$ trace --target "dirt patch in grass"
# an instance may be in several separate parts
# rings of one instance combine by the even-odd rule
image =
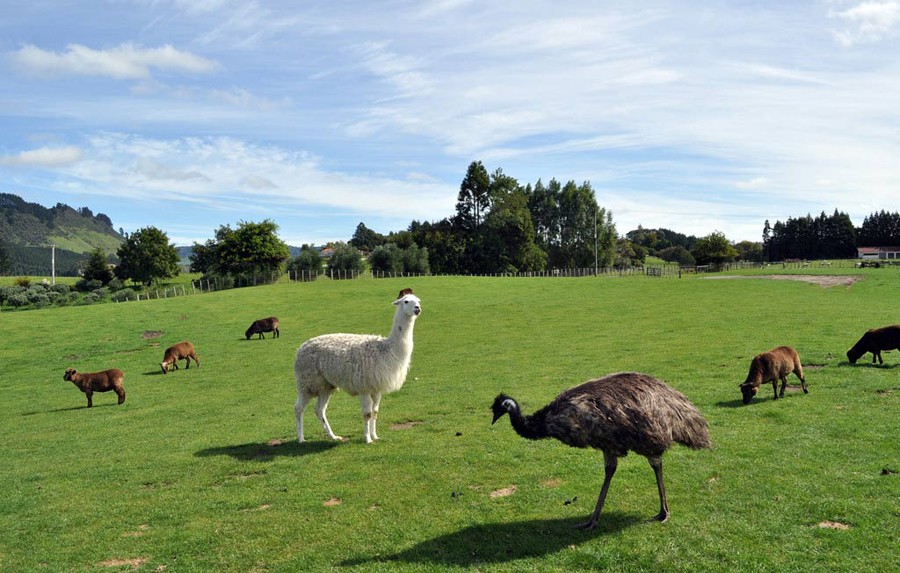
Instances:
[[[850,526],[846,524],[838,522],[825,520],[817,524],[817,527],[822,528],[842,530],[849,530]]]
[[[823,287],[842,286],[851,286],[863,277],[856,275],[794,275],[786,274],[784,275],[735,275],[715,276],[703,277],[706,279],[762,279],[785,280],[792,280],[812,283],[817,284]]]
[[[333,497],[323,502],[323,506],[328,507],[338,506],[338,505],[342,504],[342,500],[339,498],[335,498]]]
[[[162,331],[148,330],[149,331],[144,331],[142,335],[142,338],[147,340],[150,339],[154,339],[160,337],[163,333]]]
[[[143,524],[137,527],[139,528],[135,531],[126,532],[122,534],[122,537],[140,537],[144,535],[150,528],[150,526],[146,524]]]
[[[99,565],[106,567],[122,567],[127,566],[133,569],[137,569],[147,562],[147,558],[141,557],[142,558],[124,559],[111,559],[99,563]]]
[[[489,494],[491,499],[502,497],[506,497],[514,494],[517,490],[517,486],[513,485],[511,486],[493,491]]]
[[[406,422],[391,424],[390,427],[391,430],[403,430],[410,429],[423,423],[422,421],[410,421]]]
[[[562,484],[562,480],[559,478],[551,478],[540,483],[541,486],[549,488],[554,488],[558,487]]]

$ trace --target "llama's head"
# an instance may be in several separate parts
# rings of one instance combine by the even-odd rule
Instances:
[[[496,397],[492,406],[493,418],[492,425],[498,421],[502,416],[517,410],[518,406],[514,399],[503,393],[501,393]]]
[[[754,396],[756,396],[758,392],[758,386],[754,385],[749,382],[745,382],[739,385],[742,392],[743,404],[749,404]]]
[[[392,304],[398,307],[398,313],[402,313],[411,319],[415,319],[422,311],[421,302],[419,298],[413,294],[412,295],[411,289],[404,289],[410,291],[408,294],[405,294],[401,297],[393,302]]]

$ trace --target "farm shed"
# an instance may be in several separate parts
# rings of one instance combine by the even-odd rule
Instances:
[[[866,260],[896,260],[900,261],[900,246],[893,246],[891,247],[858,247],[858,258]]]

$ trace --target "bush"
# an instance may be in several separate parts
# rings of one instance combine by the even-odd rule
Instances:
[[[108,289],[104,287],[94,289],[91,294],[97,295],[98,299],[103,299],[107,297],[108,295]]]
[[[113,278],[106,284],[107,288],[111,291],[116,291],[120,290],[124,288],[124,282],[117,278]]]
[[[104,286],[101,280],[92,279],[94,280],[89,280],[82,278],[77,281],[75,287],[78,291],[86,292],[93,291],[100,288]]]
[[[100,298],[95,291],[87,294],[81,299],[84,304],[92,304],[98,302]]]
[[[21,307],[29,305],[29,298],[25,293],[23,288],[23,291],[10,295],[12,296],[7,297],[6,301],[10,306],[17,307]]]
[[[31,284],[30,278],[26,277],[17,277],[14,282],[16,286],[20,286],[27,289]]]
[[[23,287],[15,285],[0,287],[0,302],[8,301],[10,297],[17,294],[24,293],[26,289]]]
[[[53,293],[54,292],[61,294],[68,294],[71,289],[67,284],[58,283],[51,286],[50,289]]]
[[[124,288],[113,293],[110,298],[114,301],[119,302],[130,300],[136,300],[136,294],[134,290],[130,288]]]
[[[35,288],[40,285],[34,285],[24,293],[30,302],[34,303],[40,300],[49,301],[43,288]]]
[[[37,308],[42,308],[46,307],[50,305],[50,299],[46,293],[38,293],[33,296],[29,296],[29,301]]]

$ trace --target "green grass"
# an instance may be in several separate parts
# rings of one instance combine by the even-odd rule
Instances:
[[[851,287],[825,288],[795,281],[622,278],[537,279],[423,278],[281,284],[160,300],[4,313],[1,355],[4,402],[0,424],[4,462],[0,467],[0,572],[164,571],[173,572],[412,571],[889,571],[896,567],[900,518],[900,474],[881,475],[883,469],[900,470],[900,355],[888,351],[885,367],[848,366],[844,353],[867,328],[898,322],[891,309],[900,294],[900,272],[877,269]],[[665,525],[648,521],[658,510],[653,474],[645,459],[633,454],[621,461],[596,532],[573,530],[592,510],[603,475],[600,452],[573,449],[553,440],[530,442],[517,437],[506,419],[491,427],[489,405],[501,389],[516,397],[528,413],[550,401],[560,390],[601,374],[636,369],[660,377],[686,394],[708,418],[715,447],[701,452],[675,446],[664,458],[672,517]],[[307,444],[295,443],[293,359],[296,349],[306,338],[329,332],[387,333],[393,313],[392,298],[405,285],[414,287],[425,309],[416,326],[414,361],[404,389],[382,400],[378,444],[364,445],[358,399],[339,392],[332,399],[328,414],[334,431],[350,438],[349,443],[327,443],[310,407],[307,413]],[[739,389],[752,355],[780,344],[794,345],[808,368],[809,395],[791,389],[783,400],[773,401],[768,386],[750,406],[741,406]],[[116,366],[126,372],[127,402],[116,407],[114,393],[94,394],[94,409],[62,375],[68,365],[87,372]],[[163,348],[184,339],[193,340],[203,367],[160,374]],[[271,315],[281,318],[282,338],[245,341],[243,332],[253,319]],[[824,521],[845,524],[848,530],[818,527]],[[492,498],[490,493],[514,486],[512,495]]]

